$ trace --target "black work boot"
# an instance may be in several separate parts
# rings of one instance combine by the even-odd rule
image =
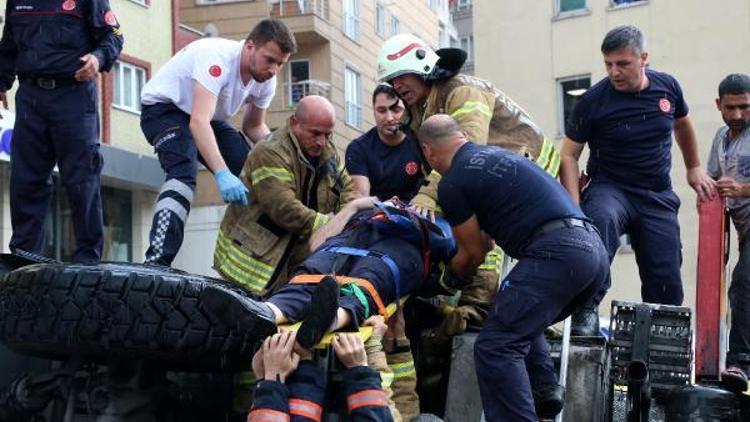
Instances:
[[[533,395],[537,416],[541,419],[552,419],[563,409],[565,398],[565,388],[558,384],[548,384],[539,387],[538,389],[533,389]]]
[[[299,329],[296,336],[296,340],[299,345],[306,349],[311,349],[319,342],[335,320],[338,309],[339,287],[335,279],[331,276],[326,276],[317,285],[305,310],[305,316]]]
[[[572,315],[571,336],[578,337],[593,337],[600,336],[599,328],[599,319],[598,312],[596,307],[580,307]]]
[[[722,386],[727,390],[736,393],[744,393],[748,388],[748,383],[750,379],[750,371],[739,365],[730,365],[723,371],[721,373],[720,377]]]

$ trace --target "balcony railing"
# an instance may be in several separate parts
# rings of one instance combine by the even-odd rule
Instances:
[[[300,99],[308,95],[318,95],[330,99],[330,84],[326,82],[317,80],[305,80],[300,82],[285,83],[281,93],[275,97],[271,108],[275,111],[280,111],[293,108]]]
[[[270,11],[270,15],[273,17],[296,16],[298,15],[313,14],[325,20],[329,20],[329,5],[328,0],[268,0]]]

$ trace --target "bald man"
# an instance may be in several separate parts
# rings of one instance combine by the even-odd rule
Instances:
[[[331,141],[335,120],[335,109],[325,97],[307,95],[298,102],[295,112],[284,126],[273,132],[270,139],[257,145],[246,161],[240,177],[252,193],[251,205],[245,206],[232,204],[228,207],[219,231],[214,257],[214,268],[226,279],[237,282],[251,292],[263,296],[277,284],[283,284],[288,278],[288,269],[293,268],[310,254],[308,242],[311,235],[328,221],[331,215],[358,195],[340,157]]]
[[[484,410],[488,421],[538,421],[540,417],[552,417],[561,410],[563,399],[543,333],[546,327],[568,316],[577,305],[586,301],[609,277],[609,260],[598,232],[557,181],[530,160],[502,148],[476,145],[468,141],[450,116],[442,114],[430,117],[421,126],[418,135],[425,157],[431,166],[443,176],[438,188],[438,202],[452,228],[458,249],[449,266],[447,278],[468,281],[494,243],[519,262],[502,282],[492,310],[475,344],[475,360]]]

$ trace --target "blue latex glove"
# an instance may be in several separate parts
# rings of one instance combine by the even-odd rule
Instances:
[[[247,195],[249,191],[241,180],[232,174],[229,170],[225,169],[218,172],[215,175],[216,182],[222,197],[225,203],[233,203],[245,205],[248,205]]]

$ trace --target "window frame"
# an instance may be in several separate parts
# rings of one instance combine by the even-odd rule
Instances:
[[[565,130],[566,122],[564,110],[565,104],[564,102],[565,98],[565,93],[563,90],[563,83],[588,79],[589,89],[591,86],[591,74],[580,74],[558,78],[556,80],[557,102],[557,111],[558,135],[559,139],[565,136]]]
[[[151,0],[128,0],[131,2],[147,8],[150,7],[151,4]]]
[[[149,79],[149,71],[147,67],[141,66],[118,58],[113,66],[112,71],[112,107],[116,109],[140,115],[141,113],[141,105],[140,100],[141,92],[137,92],[137,86],[136,79],[139,72],[142,77],[141,91]],[[124,82],[124,69],[130,69],[134,78],[132,80],[132,85],[130,88],[133,105],[129,106],[123,103],[125,91]],[[120,103],[116,101],[119,95]]]
[[[374,29],[376,34],[382,38],[386,37],[386,22],[387,12],[384,4],[382,0],[375,0],[374,9]]]
[[[362,74],[356,67],[346,64],[344,68],[344,92],[345,124],[359,130],[361,129],[363,122],[363,97]],[[351,75],[355,76],[354,82],[355,86],[351,88],[349,77]],[[352,117],[352,106],[356,107],[356,114]],[[352,93],[355,97],[353,102],[351,97]]]
[[[287,75],[286,79],[288,84],[287,92],[288,96],[288,106],[291,108],[295,106],[297,102],[294,101],[293,94],[293,88],[292,84],[294,83],[291,78],[292,76],[292,65],[295,63],[307,63],[308,82],[311,78],[312,72],[311,64],[311,60],[308,58],[302,58],[298,59],[290,60],[287,64]]]
[[[584,4],[582,8],[565,11],[561,11],[561,2],[565,0],[554,0],[555,12],[555,17],[558,18],[571,17],[585,15],[592,13],[589,7],[589,0],[584,0]]]
[[[463,49],[467,53],[467,57],[466,62],[469,63],[469,62],[474,63],[474,49],[473,34],[467,34],[469,35],[460,36],[458,39],[458,44],[459,48]],[[463,42],[465,40],[467,40],[468,49],[464,49]]]
[[[360,40],[361,32],[361,0],[343,0],[342,5],[342,23],[343,25],[342,30],[345,36],[350,39],[357,42]],[[353,10],[348,10],[350,5]],[[352,33],[349,32],[351,29]]]
[[[391,14],[390,26],[390,30],[391,36],[394,36],[400,34],[401,30],[400,29],[400,20],[395,14]],[[394,22],[395,24],[395,31],[394,28]]]
[[[615,0],[608,0],[610,10],[617,10],[624,9],[632,7],[636,7],[648,4],[651,0],[634,0],[627,3],[619,4],[615,3]]]

